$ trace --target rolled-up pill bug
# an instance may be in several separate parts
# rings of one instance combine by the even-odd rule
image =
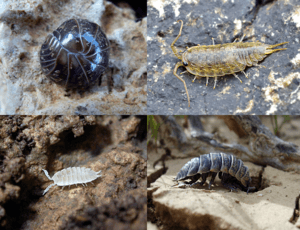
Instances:
[[[109,55],[109,41],[98,24],[83,19],[70,19],[61,24],[52,34],[48,35],[40,50],[40,61],[44,74],[56,83],[64,86],[67,88],[86,88],[95,83],[98,78],[100,78],[108,65]]]

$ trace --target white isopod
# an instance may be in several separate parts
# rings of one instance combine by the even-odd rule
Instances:
[[[53,185],[63,186],[63,188],[68,185],[81,184],[86,185],[86,183],[90,182],[102,176],[99,173],[101,173],[101,169],[99,172],[96,172],[89,168],[81,167],[70,167],[55,173],[52,178],[49,175],[47,171],[43,169],[44,172],[48,179],[54,181],[54,184],[49,185],[45,190],[43,193],[43,196]]]

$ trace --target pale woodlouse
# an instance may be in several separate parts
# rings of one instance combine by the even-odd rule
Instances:
[[[216,44],[210,45],[194,46],[187,49],[180,55],[174,45],[181,35],[183,26],[183,20],[177,20],[181,22],[181,27],[178,35],[172,43],[171,48],[176,57],[182,61],[176,64],[173,73],[179,80],[183,82],[188,100],[188,105],[190,108],[190,100],[185,80],[176,73],[178,68],[181,66],[185,67],[188,72],[196,76],[193,81],[198,77],[206,77],[206,85],[207,87],[209,77],[215,77],[214,87],[215,88],[218,77],[232,74],[242,82],[240,78],[234,72],[243,72],[247,79],[248,77],[244,71],[247,66],[258,66],[258,62],[263,60],[268,55],[281,50],[286,50],[286,48],[274,49],[273,51],[272,48],[288,43],[289,42],[278,43],[280,44],[270,45],[259,42],[242,42],[243,38],[238,42],[214,45]]]
[[[54,181],[54,184],[49,185],[45,190],[43,193],[43,196],[53,185],[64,186],[62,187],[69,185],[80,184],[87,185],[85,184],[91,182],[94,180],[102,176],[98,174],[102,172],[100,171],[96,172],[89,168],[81,167],[70,167],[55,173],[52,178],[49,175],[47,171],[43,169],[44,172],[48,179]]]
[[[247,190],[247,194],[251,190],[255,189],[255,187],[250,187],[251,179],[248,167],[243,164],[242,160],[238,159],[232,155],[227,154],[223,153],[209,153],[196,158],[192,159],[184,165],[178,173],[175,179],[177,181],[191,179],[190,186],[197,184],[203,185],[206,181],[206,179],[210,174],[212,177],[209,183],[209,189],[214,182],[215,178],[218,173],[222,183],[225,187],[236,190],[224,181],[231,176],[235,178],[241,182],[242,186],[245,186],[245,190]],[[196,182],[200,177],[202,178],[202,182]]]

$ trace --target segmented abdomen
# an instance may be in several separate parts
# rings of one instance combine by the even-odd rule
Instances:
[[[64,169],[54,174],[54,176],[52,178],[53,182],[59,186],[65,186],[74,184],[87,183],[92,181],[96,179],[96,178],[100,176],[96,174],[98,173],[94,171],[89,168],[79,167],[72,167],[70,168]]]
[[[248,167],[244,165],[240,159],[236,159],[233,155],[229,155],[224,153],[208,153],[210,154],[201,155],[200,157],[194,158],[185,164],[182,168],[177,175],[175,180],[182,180],[186,179],[191,176],[198,174],[206,173],[211,172],[220,172],[227,173],[234,177],[241,182],[244,186],[248,187],[251,180],[249,173]]]

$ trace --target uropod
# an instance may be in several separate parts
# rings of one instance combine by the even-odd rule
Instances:
[[[194,158],[185,164],[178,173],[175,179],[176,181],[183,180],[191,179],[190,183],[189,181],[190,186],[197,184],[203,185],[206,181],[206,179],[210,174],[212,177],[209,184],[209,190],[214,181],[216,176],[219,172],[219,177],[223,185],[224,186],[232,190],[236,190],[236,186],[237,186],[248,192],[255,189],[255,187],[250,187],[251,179],[248,167],[244,165],[242,161],[231,155],[223,153],[209,153],[196,158]],[[227,181],[236,181],[232,184],[228,184]],[[202,182],[196,182],[200,177],[202,178]]]
[[[176,73],[179,67],[184,66],[188,72],[196,76],[193,81],[198,77],[206,77],[206,86],[207,86],[209,77],[215,77],[214,89],[215,89],[218,76],[233,75],[242,82],[239,77],[234,73],[239,72],[243,72],[247,78],[247,76],[244,71],[247,66],[257,66],[259,61],[261,61],[268,55],[281,50],[285,50],[287,48],[271,49],[289,42],[283,42],[278,44],[272,45],[265,44],[257,41],[255,42],[242,42],[243,38],[238,42],[228,43],[224,44],[202,45],[194,46],[186,49],[182,54],[178,52],[174,45],[181,35],[183,24],[182,20],[177,20],[181,22],[181,27],[178,35],[172,43],[171,48],[176,57],[182,60],[176,64],[173,73],[179,80],[183,82],[187,96],[188,101],[188,105],[190,108],[190,100],[186,84],[182,77],[181,77]]]
[[[55,173],[52,178],[48,174],[47,170],[43,170],[48,179],[54,181],[54,184],[49,185],[45,190],[43,193],[43,196],[53,185],[63,186],[63,187],[68,185],[81,184],[86,185],[86,183],[91,182],[96,179],[100,177],[101,177],[101,170],[97,172],[96,172],[89,168],[81,167],[70,167]]]

